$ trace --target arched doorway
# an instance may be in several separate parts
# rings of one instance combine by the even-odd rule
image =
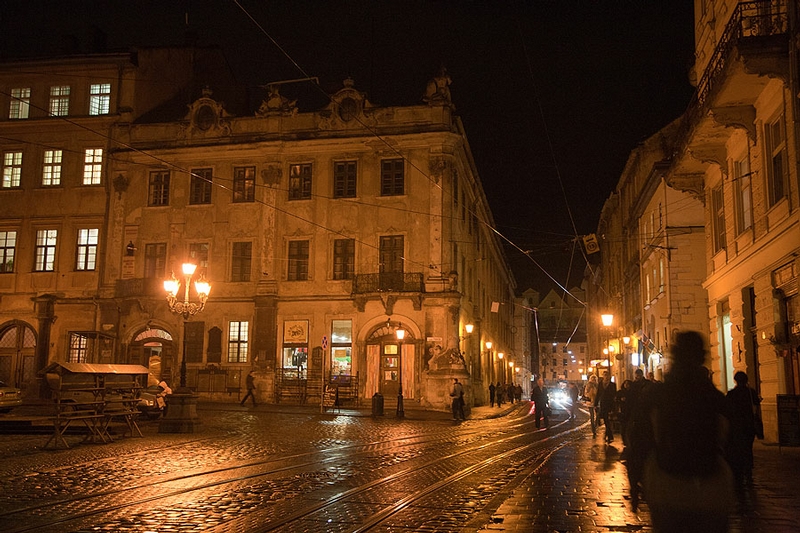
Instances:
[[[371,397],[375,392],[379,392],[386,398],[397,397],[401,384],[404,397],[413,399],[416,395],[414,386],[416,370],[415,339],[412,332],[406,328],[405,338],[400,342],[395,332],[402,327],[399,322],[390,322],[374,329],[366,340],[367,350],[367,365],[366,396]]]
[[[14,321],[0,327],[0,380],[11,386],[24,390],[35,381],[36,376],[35,361],[35,350],[37,342],[37,336],[32,327],[22,321]]]
[[[173,386],[173,370],[176,366],[174,360],[173,339],[169,332],[161,329],[148,327],[137,334],[129,346],[129,361],[134,364],[139,364],[148,368],[149,372],[149,384],[157,383],[161,380],[165,380],[169,385]]]

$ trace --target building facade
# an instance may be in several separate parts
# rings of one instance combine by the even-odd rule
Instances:
[[[0,377],[29,389],[38,370],[51,361],[116,362],[144,364],[156,379],[183,380],[196,392],[221,399],[238,396],[246,372],[255,368],[262,401],[319,402],[326,386],[336,385],[344,400],[358,403],[380,392],[389,404],[399,395],[426,407],[445,408],[453,376],[466,383],[468,401],[480,405],[494,365],[481,348],[486,338],[511,349],[514,282],[493,231],[493,221],[461,122],[455,114],[444,74],[431,81],[420,106],[377,107],[347,79],[322,110],[302,111],[273,84],[257,109],[248,111],[217,63],[206,76],[207,63],[172,50],[145,50],[135,56],[114,58],[123,65],[95,75],[111,81],[101,119],[81,127],[69,113],[3,119],[0,128],[21,147],[3,140],[8,186],[4,182],[0,223],[6,260],[0,309],[0,339],[18,339],[5,356],[11,368]],[[167,302],[163,282],[173,277],[185,285],[181,267],[187,261],[197,266],[193,279],[202,278],[212,285],[203,311],[189,315]],[[54,146],[84,156],[82,145],[96,145],[105,157],[91,168],[89,159],[74,161],[57,189],[43,185]],[[20,110],[18,88],[35,85],[20,80],[18,65],[5,65],[4,72],[9,118]],[[146,58],[168,56],[176,83],[147,84],[160,64]],[[47,78],[50,63],[29,62],[41,68],[40,85],[61,86]],[[44,122],[63,129],[63,135],[42,135]],[[91,170],[96,181],[93,188],[79,180]],[[68,62],[68,67],[97,60],[85,57]],[[25,166],[16,164],[18,151],[25,151]]]

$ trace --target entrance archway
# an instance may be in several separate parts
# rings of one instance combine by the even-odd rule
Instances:
[[[139,332],[134,338],[129,347],[128,359],[131,363],[145,366],[149,371],[148,384],[153,384],[163,380],[172,386],[173,382],[173,371],[176,367],[174,359],[174,342],[170,333],[160,328],[147,328]]]
[[[397,397],[402,381],[402,389],[404,397],[413,399],[416,395],[415,391],[416,357],[415,349],[416,341],[411,330],[406,329],[406,335],[403,341],[399,342],[396,336],[396,331],[401,327],[400,323],[391,322],[375,328],[366,340],[367,354],[367,369],[366,394],[368,398],[376,392],[380,392],[387,399]]]
[[[30,325],[20,321],[14,321],[0,326],[0,380],[11,386],[25,390],[30,384],[34,383],[36,378],[35,359],[35,353],[37,338],[35,331]]]

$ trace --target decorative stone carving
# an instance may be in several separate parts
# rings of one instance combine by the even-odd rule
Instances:
[[[331,96],[331,103],[319,112],[320,121],[319,127],[326,129],[348,126],[367,126],[371,127],[375,125],[375,119],[371,115],[372,104],[367,99],[365,94],[355,89],[353,79],[348,78],[343,81],[343,88]]]
[[[755,122],[756,116],[756,112],[754,106],[750,105],[745,105],[741,106],[733,106],[716,108],[712,108],[710,112],[715,121],[723,126],[744,129],[747,133],[748,137],[751,142],[755,143],[757,138]]]
[[[296,104],[296,100],[291,100],[279,94],[279,89],[277,85],[267,85],[268,96],[261,104],[255,115],[259,117],[274,116],[280,115],[287,116],[295,115],[299,112]]]
[[[429,161],[428,169],[429,171],[429,175],[433,178],[435,183],[439,183],[443,174],[448,167],[448,162],[442,157],[432,157]]]
[[[273,186],[279,185],[281,181],[282,177],[282,167],[278,164],[268,164],[261,172],[262,181],[264,185]]]
[[[211,98],[212,92],[210,88],[205,87],[202,92],[202,97],[197,100],[188,106],[189,110],[185,118],[188,122],[188,132],[185,128],[184,133],[194,136],[207,136],[230,135],[231,131],[230,121],[227,117],[231,116],[224,109],[223,104]]]
[[[454,107],[452,103],[449,87],[452,81],[444,66],[442,66],[435,77],[427,83],[425,94],[422,100],[431,106],[445,106]]]
[[[122,193],[126,192],[130,184],[130,180],[125,173],[118,173],[116,177],[113,178],[112,184],[116,193],[118,194],[118,198],[121,198]]]

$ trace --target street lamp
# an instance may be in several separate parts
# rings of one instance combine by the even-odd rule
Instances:
[[[514,363],[513,361],[509,361],[508,365],[510,369],[510,382],[513,384],[515,380],[514,377]]]
[[[490,382],[494,382],[494,361],[492,349],[493,343],[490,341],[486,341],[485,346],[488,353],[488,359],[490,366]]]
[[[502,379],[504,386],[506,381],[506,376],[505,367],[503,363],[504,353],[499,351],[498,356],[499,361],[500,359],[500,368],[503,370],[502,375],[503,373]]]
[[[196,412],[197,397],[193,393],[186,385],[186,325],[189,318],[204,310],[211,286],[202,276],[194,284],[197,301],[190,301],[190,285],[197,268],[195,264],[186,262],[182,266],[183,280],[178,280],[173,273],[172,278],[164,281],[164,287],[170,312],[183,317],[182,356],[180,370],[180,386],[173,394],[169,395],[167,412],[159,425],[159,433],[191,433],[200,422]],[[183,300],[179,299],[178,295],[181,291],[181,285],[183,285]]]
[[[402,327],[398,327],[395,332],[396,338],[398,342],[398,353],[399,369],[398,376],[399,382],[397,402],[396,417],[399,418],[404,418],[404,411],[402,387],[403,378],[402,377],[403,368],[402,353],[402,346],[406,331]]]

